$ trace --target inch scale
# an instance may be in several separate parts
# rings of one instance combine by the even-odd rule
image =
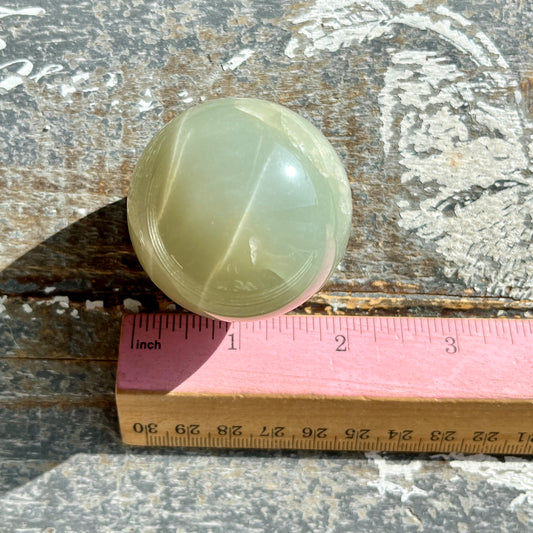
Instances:
[[[203,447],[415,452],[450,452],[508,454],[533,454],[533,323],[525,319],[479,319],[399,318],[291,315],[257,321],[226,323],[189,314],[139,314],[126,316],[123,321],[116,387],[116,396],[121,433],[125,444],[148,446]]]

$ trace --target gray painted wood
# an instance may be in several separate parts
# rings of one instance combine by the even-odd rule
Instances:
[[[301,309],[308,312],[458,316],[532,316],[532,269],[533,48],[531,4],[489,0],[442,2],[303,1],[213,2],[18,2],[0,1],[0,532],[224,531],[517,531],[533,530],[533,463],[526,458],[427,456],[138,449],[122,446],[118,433],[113,392],[120,320],[125,312],[167,310],[173,306],[145,277],[128,242],[124,199],[136,159],[151,136],[172,117],[203,99],[234,95],[263,97],[286,105],[312,121],[329,137],[346,164],[352,186],[355,213],[350,247],[342,264],[325,288]]]

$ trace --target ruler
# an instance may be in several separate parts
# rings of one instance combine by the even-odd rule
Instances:
[[[188,314],[137,314],[124,317],[115,390],[122,438],[126,444],[147,446],[251,448],[452,453],[533,454],[533,322],[521,319],[468,319],[324,316],[292,315],[258,321],[227,323]]]

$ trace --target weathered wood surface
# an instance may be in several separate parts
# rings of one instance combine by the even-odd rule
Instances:
[[[355,213],[349,251],[331,281],[301,310],[320,313],[428,314],[438,316],[529,316],[533,308],[532,214],[533,106],[533,9],[530,4],[490,0],[442,2],[372,2],[368,1],[168,2],[11,2],[2,0],[0,12],[0,531],[366,531],[529,531],[533,526],[533,463],[524,459],[223,452],[199,451],[132,450],[121,445],[117,430],[113,391],[120,319],[125,312],[172,309],[172,304],[145,278],[126,237],[125,198],[134,163],[151,135],[174,115],[205,99],[223,96],[255,96],[283,103],[312,121],[329,137],[346,164],[352,186]]]

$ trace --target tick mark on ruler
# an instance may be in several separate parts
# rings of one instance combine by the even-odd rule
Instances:
[[[136,324],[136,315],[134,315],[133,318],[133,322],[131,340],[131,348],[133,351],[134,345],[135,330]]]

